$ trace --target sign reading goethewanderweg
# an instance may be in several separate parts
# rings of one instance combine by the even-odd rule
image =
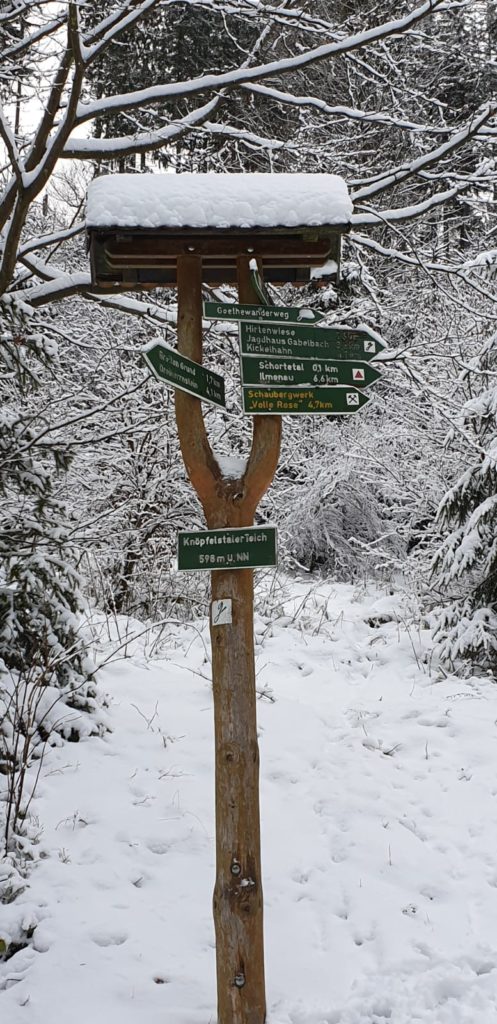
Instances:
[[[286,307],[220,302],[203,302],[203,316],[208,319],[267,322],[316,324],[323,319],[323,314],[306,307]]]
[[[178,569],[183,571],[206,570],[226,570],[275,566],[277,562],[277,532],[275,527],[260,526],[243,528],[230,528],[198,532],[178,532]]]
[[[219,406],[225,407],[225,400],[224,381],[221,376],[182,355],[162,342],[156,341],[142,351],[142,355],[147,364],[157,378],[163,382],[169,383],[176,388]]]
[[[347,385],[359,388],[366,388],[380,378],[381,374],[375,367],[360,361],[350,361],[303,359],[284,357],[271,357],[241,356],[242,384],[263,384],[275,387],[295,386],[304,384],[311,385]]]
[[[316,414],[339,415],[355,413],[370,400],[368,396],[354,388],[341,387],[287,388],[259,388],[243,387],[243,402],[244,412],[252,415],[263,414]]]
[[[298,324],[294,325],[282,323],[257,323],[249,322],[240,324],[239,330],[242,355],[270,356],[342,360],[361,360],[369,362],[386,346],[381,340],[363,330],[342,327],[332,328],[322,328]]]

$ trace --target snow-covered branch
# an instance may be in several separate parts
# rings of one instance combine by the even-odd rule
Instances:
[[[100,139],[91,138],[87,139],[75,138],[68,140],[61,153],[61,157],[82,160],[122,157],[143,152],[152,152],[165,146],[178,139],[194,127],[201,125],[205,120],[213,115],[222,102],[222,96],[218,95],[190,113],[159,130],[139,132],[133,135],[118,138]]]
[[[370,124],[388,125],[407,132],[442,135],[454,133],[449,127],[434,126],[421,122],[414,122],[404,118],[399,114],[391,114],[384,110],[370,111],[341,104],[330,104],[318,97],[314,96],[288,93],[275,87],[258,84],[242,85],[244,91],[291,106],[308,107],[326,115],[338,118],[345,118]]]
[[[465,127],[454,134],[445,142],[436,148],[409,162],[391,170],[386,171],[381,176],[377,176],[373,182],[358,189],[352,194],[355,203],[374,195],[415,175],[419,175],[424,171],[450,156],[478,134],[481,127],[492,119],[497,114],[497,103],[493,101],[488,103],[478,115],[473,116]]]
[[[404,17],[387,22],[333,43],[322,45],[294,56],[218,74],[203,75],[197,78],[181,82],[167,83],[133,92],[121,94],[89,102],[81,102],[78,107],[75,126],[109,113],[138,108],[163,101],[191,96],[203,91],[230,88],[254,81],[303,69],[312,64],[357,50],[392,36],[407,32],[420,21],[431,15],[443,6],[443,0],[426,0],[420,6]]]

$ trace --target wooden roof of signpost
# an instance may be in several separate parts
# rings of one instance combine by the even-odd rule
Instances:
[[[237,256],[247,254],[257,260],[265,280],[276,283],[292,282],[300,285],[309,280],[311,268],[321,267],[331,261],[339,265],[341,234],[349,230],[352,207],[344,180],[334,175],[310,174],[233,174],[135,175],[125,174],[100,177],[91,182],[88,195],[87,222],[93,283],[103,289],[175,286],[178,256],[189,253],[202,256],[203,282],[214,285],[237,282]]]

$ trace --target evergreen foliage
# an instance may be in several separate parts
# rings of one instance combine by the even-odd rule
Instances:
[[[0,752],[4,765],[15,760],[12,725],[14,712],[22,718],[21,728],[30,735],[34,746],[49,739],[54,730],[74,739],[92,728],[86,713],[95,709],[95,692],[81,622],[84,606],[79,577],[75,570],[77,553],[70,537],[73,525],[58,491],[69,464],[69,452],[65,444],[49,442],[50,407],[40,385],[47,387],[47,375],[58,354],[48,326],[24,315],[22,304],[4,304],[1,310],[0,385],[2,397],[0,440],[0,699],[3,706],[2,727],[6,747]]]
[[[443,538],[434,558],[433,567],[437,589],[444,594],[444,599],[435,612],[435,637],[440,643],[442,657],[452,663],[461,657],[497,673],[497,387],[493,381],[497,366],[497,335],[493,335],[485,345],[478,358],[474,360],[470,374],[479,384],[482,393],[463,404],[461,426],[474,438],[472,464],[467,467],[443,498],[438,513],[438,522]]]
[[[121,33],[119,37],[89,69],[88,79],[92,93],[96,98],[148,88],[166,79],[172,82],[196,78],[204,74],[220,73],[236,67],[246,59],[257,38],[257,25],[254,20],[232,13],[218,12],[185,2],[163,7],[158,5],[130,31]],[[157,131],[159,126],[184,117],[192,108],[192,103],[187,97],[176,101],[161,101],[150,111],[141,111],[133,118],[126,114],[112,111],[99,119],[94,128],[95,138],[132,135],[139,123],[140,130]],[[225,138],[201,131],[185,137],[175,147],[168,147],[155,154],[154,160],[163,166],[173,166],[177,172],[188,171],[204,172],[213,169],[225,144]],[[107,0],[97,0],[83,10],[84,23],[87,28],[93,27],[112,11],[113,4]],[[231,106],[231,115],[245,123],[254,103],[242,95],[235,98],[227,96],[225,100]],[[133,169],[136,162],[132,159],[126,163],[120,162],[120,169]],[[224,153],[223,168],[229,167],[229,155]],[[246,157],[242,164],[249,170],[249,162]],[[240,166],[240,160],[235,157],[234,164]]]

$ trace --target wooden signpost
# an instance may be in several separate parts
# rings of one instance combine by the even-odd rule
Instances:
[[[212,614],[210,620],[215,736],[216,812],[216,878],[213,901],[215,927],[219,1024],[264,1024],[266,1014],[263,930],[263,901],[260,850],[259,761],[257,734],[253,615],[253,570],[249,568],[225,568],[211,573],[212,606],[229,603],[232,621],[216,623]],[[252,448],[242,479],[224,479],[207,437],[199,400],[183,392],[175,391],[176,420],[182,453],[188,475],[201,501],[209,531],[252,527],[257,506],[273,478],[278,462],[281,434],[281,417],[263,416],[254,421]],[[202,360],[202,270],[200,257],[182,254],[177,263],[178,301],[178,352],[201,364]],[[254,303],[257,297],[252,290],[248,256],[240,255],[238,263],[238,287],[240,303]]]
[[[276,563],[276,531],[272,526],[253,526],[256,509],[277,471],[283,414],[353,414],[369,400],[362,390],[380,375],[367,364],[383,349],[382,341],[366,331],[343,328],[315,328],[323,316],[304,307],[268,307],[264,278],[279,283],[308,281],[311,267],[339,260],[341,234],[349,228],[351,207],[343,180],[327,175],[297,175],[279,175],[276,205],[274,175],[254,175],[252,200],[263,227],[246,227],[246,202],[252,175],[139,176],[140,201],[136,207],[137,178],[126,175],[95,179],[89,189],[88,218],[93,285],[101,290],[177,284],[178,308],[177,351],[155,342],[143,354],[154,375],[175,388],[175,413],[181,451],[188,476],[201,502],[207,526],[206,530],[179,534],[178,567],[184,571],[211,570],[211,633],[215,739],[216,873],[213,902],[216,943],[218,1024],[264,1024],[266,1018],[259,804],[259,756],[257,736],[253,618],[253,569]],[[223,378],[203,366],[202,312],[205,317],[239,321],[244,411],[253,417],[252,445],[248,459],[236,479],[225,477],[209,443],[200,400],[224,406]],[[202,283],[228,283],[237,280],[238,302],[202,302]],[[204,229],[195,226],[196,215],[192,197],[200,191],[211,211],[212,223]],[[283,212],[290,208],[291,228],[283,221],[267,227],[279,201]],[[308,220],[295,228],[295,210],[305,194]],[[317,227],[323,209],[328,211],[328,221]],[[184,228],[178,226],[183,201],[185,212]],[[167,196],[173,187],[175,199],[168,207]]]

